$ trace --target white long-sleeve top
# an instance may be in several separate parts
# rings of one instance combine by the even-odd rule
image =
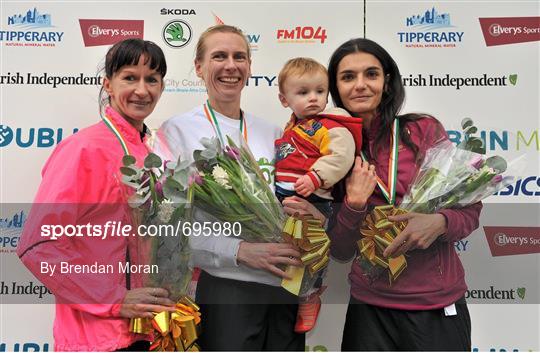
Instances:
[[[203,269],[212,275],[217,277],[254,282],[276,286],[280,285],[281,279],[267,271],[254,269],[237,262],[237,255],[241,239],[233,236],[226,237],[214,234],[208,237],[202,236],[190,237],[190,245],[192,249],[191,260],[191,266]],[[204,148],[200,142],[203,137],[212,137],[217,135],[213,127],[206,117],[202,105],[186,113],[174,116],[163,123],[158,132],[159,142],[155,151],[165,159],[175,160],[180,156],[185,160],[193,161],[193,151]],[[282,130],[268,122],[254,116],[248,113],[244,113],[247,130],[248,145],[262,170],[271,188],[274,189],[274,141],[281,136]],[[240,120],[230,118],[215,111],[215,115],[224,139],[228,134],[238,146],[240,142]],[[199,213],[194,216],[200,220],[211,220],[207,214],[203,215]]]

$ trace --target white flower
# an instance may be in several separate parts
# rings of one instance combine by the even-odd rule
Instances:
[[[170,220],[175,209],[174,204],[173,202],[167,199],[166,199],[159,205],[158,216],[159,220],[164,223],[168,223]]]
[[[139,188],[138,190],[137,188],[136,194],[142,197],[144,197],[146,193],[147,189],[146,191],[146,188]]]
[[[229,177],[227,173],[223,168],[218,165],[215,165],[212,171],[212,175],[215,181],[226,189],[232,189],[232,187],[229,183]]]
[[[158,137],[157,136],[157,129],[149,129],[149,134],[150,136],[146,139],[145,143],[147,147],[148,147],[150,151],[153,151],[156,145]]]

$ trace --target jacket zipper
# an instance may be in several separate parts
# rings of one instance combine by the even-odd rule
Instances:
[[[293,136],[292,138],[291,136],[291,140],[295,146],[297,151],[306,159],[308,159],[307,155],[303,152],[301,150],[296,143]]]
[[[442,262],[441,245],[438,241],[437,245],[438,261],[438,267],[439,273],[441,276],[441,278],[443,274],[442,267]]]

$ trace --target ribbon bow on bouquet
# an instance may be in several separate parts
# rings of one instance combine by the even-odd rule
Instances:
[[[376,206],[367,217],[360,231],[363,237],[357,243],[361,256],[369,261],[373,266],[377,265],[382,267],[388,269],[389,280],[390,286],[407,267],[407,263],[404,254],[394,258],[384,258],[382,254],[395,238],[406,226],[408,222],[391,222],[388,217],[407,213],[407,211],[397,208],[391,205]]]
[[[176,311],[172,312],[165,311],[155,314],[153,319],[140,318],[132,319],[130,325],[130,332],[145,334],[153,334],[154,339],[150,347],[150,351],[200,351],[196,343],[201,320],[200,315],[199,308],[189,297],[182,297],[176,305]]]
[[[281,286],[293,294],[297,295],[310,289],[311,285],[305,285],[315,278],[315,274],[325,268],[329,261],[330,240],[321,225],[320,221],[311,217],[301,216],[289,216],[286,221],[283,228],[283,238],[285,242],[293,244],[300,248],[301,256],[301,260],[304,266],[300,267],[294,266],[287,266],[286,273],[293,279],[283,279]],[[309,273],[304,272],[307,267]]]

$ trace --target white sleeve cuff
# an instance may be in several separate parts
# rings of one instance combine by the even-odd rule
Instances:
[[[217,267],[238,267],[237,258],[238,253],[240,244],[243,240],[239,238],[229,237],[219,237],[215,243],[215,251],[216,259],[215,257]]]

